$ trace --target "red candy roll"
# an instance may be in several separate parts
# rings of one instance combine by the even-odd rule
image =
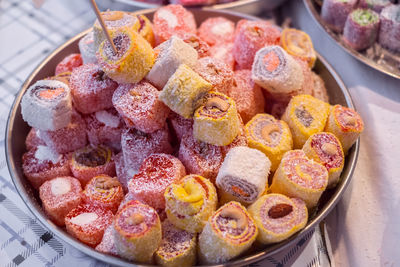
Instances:
[[[138,173],[128,183],[129,192],[133,197],[133,198],[141,201],[152,207],[158,211],[165,210],[165,204],[164,193],[166,188],[171,184],[178,181],[186,175],[185,167],[179,159],[171,155],[159,153],[160,154],[153,154],[146,158],[143,162]]]
[[[82,190],[80,182],[76,178],[65,176],[63,177],[58,177],[51,180],[45,182],[40,186],[39,191],[39,195],[42,202],[42,205],[46,213],[52,221],[56,224],[60,226],[65,226],[65,217],[70,211],[78,206],[81,202],[81,196]]]
[[[27,152],[23,154],[22,161],[22,165],[24,174],[30,182],[35,189],[38,189],[44,182],[52,179],[56,177],[67,176],[71,175],[69,164],[69,159],[67,155],[59,154],[46,146],[39,145],[39,146],[33,148]]]
[[[86,185],[85,189],[83,192],[83,201],[86,203],[100,206],[105,209],[112,211],[114,213],[116,212],[121,202],[124,197],[123,188],[118,180],[107,175],[102,174],[92,178]]]
[[[322,5],[321,12],[321,17],[329,27],[333,31],[340,33],[342,32],[347,18],[350,13],[357,4],[358,0],[345,0],[347,1],[339,0],[324,0]]]
[[[174,112],[170,112],[169,119],[174,132],[179,142],[180,142],[184,134],[191,132],[193,129],[193,119],[187,119]]]
[[[134,84],[122,84],[118,87],[113,96],[112,99],[114,106],[124,120],[126,125],[129,127],[133,127],[145,133],[152,133],[164,127],[169,111],[168,107],[158,98],[159,92],[156,88],[149,83],[144,81]]]
[[[114,232],[114,227],[112,223],[105,229],[101,242],[95,247],[95,250],[100,252],[103,253],[114,256],[119,256],[118,253],[115,243]]]
[[[62,61],[57,64],[55,71],[55,75],[58,75],[65,72],[71,72],[76,68],[82,65],[83,63],[81,55],[82,54],[76,53],[72,54],[71,54],[64,58]]]
[[[209,51],[210,55],[210,57],[214,58],[223,62],[233,70],[235,66],[235,59],[233,53],[234,46],[233,42],[228,42],[230,43],[219,43],[211,47]]]
[[[29,150],[30,150],[40,145],[45,145],[45,142],[40,138],[41,137],[37,134],[41,132],[39,131],[35,128],[31,128],[25,140],[26,149]]]
[[[196,23],[193,14],[180,5],[168,5],[158,9],[154,14],[153,23],[154,24],[153,29],[155,35],[156,43],[159,44],[169,39],[174,35],[181,37],[188,33],[196,34]]]
[[[198,57],[200,58],[210,56],[209,50],[210,48],[208,44],[202,39],[198,36],[197,35],[188,33],[181,37],[183,41],[193,47],[198,53]]]
[[[217,175],[220,167],[223,161],[222,147],[209,144],[204,142],[198,141],[193,137],[192,133],[186,133],[182,138],[179,150],[179,158],[185,166],[189,174],[197,174],[204,177],[209,179],[214,182]]]
[[[102,145],[94,146],[95,145],[90,145],[78,150],[73,153],[70,165],[71,170],[74,176],[79,179],[82,185],[86,185],[92,177],[102,174],[113,176],[115,175],[115,165],[113,159],[112,160],[113,153],[111,149]]]
[[[163,153],[170,154],[173,150],[170,143],[169,132],[166,127],[154,132],[149,134],[140,131],[133,128],[129,129],[125,129],[122,133],[121,138],[121,145],[125,163],[125,167],[129,169],[138,170],[144,159],[153,153]]]
[[[211,47],[217,43],[221,42],[226,43],[233,42],[234,40],[235,25],[232,21],[227,19],[223,17],[213,17],[205,20],[200,26],[198,30],[199,37],[205,40]]]
[[[256,52],[263,47],[267,45],[275,45],[279,44],[280,38],[281,33],[279,29],[275,26],[266,21],[254,21],[242,20],[238,22],[237,29],[235,35],[233,54],[236,61],[241,69],[251,69],[254,59]]]
[[[114,92],[118,85],[115,81],[111,80],[98,65],[92,64],[86,64],[72,71],[70,82],[71,91],[75,108],[82,113],[87,114],[113,107],[111,99]]]
[[[90,246],[94,247],[101,242],[105,229],[112,223],[113,217],[113,213],[100,207],[86,204],[83,204],[74,209],[69,212],[65,218],[65,223],[67,232],[77,239],[86,244]]]

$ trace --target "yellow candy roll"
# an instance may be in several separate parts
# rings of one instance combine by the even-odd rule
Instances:
[[[114,219],[114,235],[116,248],[119,255],[123,258],[141,263],[152,263],[154,251],[155,253],[161,243],[162,236],[160,219],[157,213],[153,208],[138,201],[131,201],[123,205],[122,209],[117,212]]]
[[[299,95],[293,97],[290,101],[281,119],[287,123],[292,132],[293,140],[293,144],[295,149],[301,149],[304,144],[311,135],[318,132],[323,131],[329,114],[330,108],[329,104],[317,99],[310,95]]]
[[[306,226],[308,218],[308,210],[303,200],[296,198],[288,198],[287,196],[280,194],[267,194],[260,198],[248,208],[248,211],[255,221],[259,231],[257,238],[258,241],[264,244],[270,244],[282,241],[288,238]]]
[[[364,124],[362,119],[360,115],[353,109],[339,105],[333,106],[329,115],[327,123],[325,127],[325,131],[333,133],[341,142],[344,153],[346,154],[351,147],[356,141],[364,129]]]
[[[282,31],[281,38],[281,45],[285,50],[289,54],[293,56],[301,59],[307,62],[310,68],[314,66],[316,58],[316,54],[310,36],[306,33],[300,30],[295,29],[291,28],[287,28]]]
[[[136,15],[137,19],[137,21],[135,24],[134,28],[143,38],[149,42],[152,47],[156,46],[155,45],[155,38],[153,30],[153,26],[151,22],[146,16],[142,15]],[[132,16],[134,15],[132,14],[131,14]]]
[[[291,132],[286,122],[275,119],[272,115],[266,114],[257,114],[246,124],[245,129],[249,147],[257,149],[264,153],[271,161],[271,171],[275,171],[277,168],[281,160],[284,153],[293,149],[293,141]]]
[[[206,81],[188,66],[182,63],[175,72],[169,79],[167,83],[164,87],[159,96],[159,99],[165,103],[171,110],[186,118],[191,118],[198,107],[202,104],[202,100],[206,93],[210,91],[212,87],[212,85]]]
[[[193,134],[196,139],[211,144],[219,146],[225,146],[230,144],[236,138],[240,131],[241,126],[237,111],[235,102],[232,99],[221,93],[215,92],[209,92],[205,97],[204,104],[197,109],[194,115]]]
[[[99,64],[104,72],[112,79],[120,83],[136,83],[142,80],[149,71],[153,65],[155,60],[155,54],[151,46],[144,38],[134,31],[122,30],[114,33],[112,35],[113,42],[117,50],[117,54],[114,53],[110,43],[106,40],[101,43],[97,56]]]
[[[199,256],[202,263],[210,264],[223,263],[239,255],[248,249],[256,239],[258,232],[256,224],[245,208],[239,202],[231,201],[217,210],[207,223],[199,237]]]
[[[305,144],[302,149],[305,153],[308,158],[312,159],[321,164],[325,166],[328,171],[329,176],[328,183],[328,188],[334,187],[337,183],[339,179],[344,166],[344,154],[339,140],[334,134],[326,132],[321,132],[310,136],[310,137]]]
[[[315,208],[323,192],[326,188],[328,183],[328,171],[324,166],[306,157],[304,151],[300,150],[293,150],[285,153],[280,164],[273,177],[272,183],[269,190],[272,193],[278,193],[283,194],[289,197],[298,198],[302,199],[306,204],[309,209]]]
[[[171,223],[166,219],[162,224],[162,233],[163,237],[159,249],[156,251],[155,256],[156,263],[162,266],[175,267],[182,267],[191,266],[195,265],[196,261],[196,247],[197,241],[196,234],[185,231],[177,228]]]
[[[213,213],[216,210],[218,199],[215,187],[208,179],[198,175],[186,175],[179,183],[170,185],[166,190],[164,195],[166,202],[166,213],[169,220],[177,227],[191,233],[196,233],[201,232],[209,218]]]

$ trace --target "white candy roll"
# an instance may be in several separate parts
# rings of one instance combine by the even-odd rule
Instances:
[[[94,43],[94,35],[93,31],[91,31],[83,37],[79,42],[79,48],[82,59],[84,64],[88,64],[90,63],[97,64],[96,51],[96,49]]]

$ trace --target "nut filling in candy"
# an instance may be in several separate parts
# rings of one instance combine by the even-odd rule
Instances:
[[[284,49],[291,55],[307,62],[309,67],[312,68],[314,65],[316,58],[316,56],[310,36],[306,33],[300,30],[287,28],[283,30],[281,37],[281,44]]]

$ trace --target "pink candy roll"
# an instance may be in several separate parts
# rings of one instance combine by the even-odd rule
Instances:
[[[329,27],[331,29],[335,32],[341,33],[343,31],[346,20],[348,16],[357,4],[358,0],[324,0],[322,6],[321,13],[321,17]]]
[[[210,56],[210,55],[209,51],[210,47],[206,42],[197,35],[188,33],[181,37],[183,41],[191,46],[197,51],[199,59],[200,58]]]
[[[25,153],[22,158],[22,166],[24,174],[30,182],[35,189],[38,189],[44,182],[52,179],[56,177],[65,176],[70,176],[71,174],[69,163],[69,159],[67,155],[59,154],[46,146],[39,145],[39,146],[32,149]]]
[[[35,128],[31,128],[25,140],[26,149],[29,150],[30,150],[40,145],[45,145],[45,142],[40,138],[41,137],[37,134],[41,132],[39,131]]]
[[[193,131],[193,119],[187,119],[174,112],[171,112],[169,116],[170,123],[177,138],[179,142],[180,142],[184,134],[189,133]]]
[[[42,202],[43,207],[46,213],[54,223],[60,226],[64,226],[65,224],[64,220],[66,215],[73,209],[77,207],[81,202],[81,196],[82,190],[80,182],[76,178],[65,176],[63,177],[58,177],[51,180],[47,181],[40,186],[39,191],[39,195]]]
[[[235,65],[235,59],[233,55],[233,52],[234,46],[233,42],[229,42],[227,43],[219,43],[211,47],[209,53],[210,53],[210,57],[217,59],[223,62],[233,70]]]
[[[58,75],[67,72],[72,72],[73,70],[74,69],[82,65],[82,58],[80,54],[78,53],[74,53],[67,56],[61,61],[58,63],[55,69],[55,75]]]
[[[71,93],[73,98],[74,106],[79,112],[86,114],[113,107],[111,99],[114,92],[118,85],[115,81],[111,80],[98,65],[92,64],[86,64],[77,68],[72,72],[70,80]]]
[[[226,43],[233,42],[234,39],[235,25],[233,22],[223,17],[213,17],[205,20],[200,26],[198,30],[199,37],[205,40],[211,47],[217,43],[221,42]]]
[[[400,52],[400,23],[398,15],[400,11],[400,5],[391,5],[384,8],[381,13],[380,17],[379,42],[382,46],[396,52]]]

